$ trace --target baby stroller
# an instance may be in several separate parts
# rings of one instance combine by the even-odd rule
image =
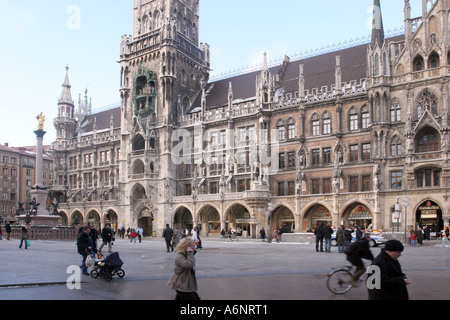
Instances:
[[[95,263],[94,268],[91,272],[91,278],[103,277],[105,281],[109,282],[112,280],[113,276],[117,276],[121,278],[125,277],[125,272],[122,268],[123,262],[120,258],[118,253],[116,251],[103,259],[96,259]]]

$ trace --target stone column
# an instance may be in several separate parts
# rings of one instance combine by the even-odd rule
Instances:
[[[42,130],[38,130],[34,132],[37,138],[36,151],[35,174],[35,178],[36,184],[30,192],[31,199],[36,198],[36,202],[40,204],[37,211],[37,216],[41,216],[44,215],[48,217],[49,213],[46,208],[46,203],[48,192],[44,187],[43,182],[43,138],[46,132]]]

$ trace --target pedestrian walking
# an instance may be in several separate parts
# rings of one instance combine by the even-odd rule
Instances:
[[[90,237],[92,238],[93,246],[92,250],[96,252],[97,252],[98,245],[97,244],[99,237],[99,233],[95,225],[91,227],[90,228]]]
[[[89,238],[90,230],[87,226],[83,228],[83,231],[78,234],[77,241],[77,248],[78,252],[82,257],[82,263],[80,267],[82,269],[82,273],[85,275],[90,275],[87,271],[88,269],[86,265],[86,260],[89,255],[92,248],[89,243],[90,242]]]
[[[331,253],[331,238],[334,231],[331,226],[327,224],[324,230],[325,248],[325,252],[327,253]]]
[[[411,231],[410,236],[411,242],[411,246],[416,246],[416,233],[413,231]]]
[[[422,246],[423,242],[423,232],[421,228],[419,227],[416,232],[416,236],[417,244],[421,246]]]
[[[202,245],[202,241],[200,236],[201,232],[201,225],[198,225],[197,228],[197,233],[198,245],[198,249],[203,249]]]
[[[266,234],[264,229],[263,227],[260,231],[260,239],[262,239],[264,241],[266,237]]]
[[[10,224],[11,223],[7,222],[5,224],[5,229],[7,238],[5,239],[10,240],[11,228]]]
[[[233,242],[232,239],[232,233],[230,228],[228,228],[226,232],[227,243],[228,242]]]
[[[139,227],[138,227],[136,231],[139,241],[140,244],[142,241],[142,239],[144,232],[143,228]]]
[[[137,232],[134,230],[136,229],[131,229],[130,232],[131,232],[129,236],[130,240],[130,243],[132,243],[134,239],[134,244],[135,242],[136,244]]]
[[[401,265],[398,260],[404,249],[403,244],[397,240],[390,240],[385,245],[381,252],[375,259],[371,265],[379,267],[381,273],[380,277],[381,281],[380,285],[378,289],[369,289],[369,300],[409,300],[409,296],[407,287],[411,282],[402,271]]]
[[[358,226],[360,225],[355,225],[356,240],[359,240],[363,238],[363,232],[362,232],[360,227]]]
[[[323,248],[324,230],[322,223],[319,223],[314,232],[314,233],[316,237],[316,252],[319,252],[319,243],[320,245],[320,252],[324,252]]]
[[[175,226],[175,230],[173,232],[173,236],[172,245],[175,249],[179,243],[180,243],[182,234],[181,235],[181,231],[178,226]]]
[[[186,238],[181,241],[177,248],[177,253],[174,266],[174,274],[167,284],[169,288],[175,290],[177,294],[175,300],[201,300],[197,293],[198,289],[195,273],[195,243],[193,239]]]
[[[196,248],[199,248],[199,241],[197,227],[195,227],[192,231],[192,240],[194,240]]]
[[[166,224],[166,228],[164,229],[162,237],[164,238],[166,243],[167,253],[175,251],[174,250],[174,248],[171,242],[172,242],[174,233],[173,234],[173,230],[171,229],[169,224]]]
[[[338,253],[344,253],[345,240],[343,227],[339,227],[337,232],[336,233],[336,238],[338,250]]]
[[[21,233],[21,239],[19,247],[21,249],[24,242],[25,244],[25,249],[29,248],[28,247],[29,240],[28,233],[28,229],[24,226],[22,226]]]
[[[108,252],[111,253],[112,253],[112,244],[111,244],[113,240],[113,232],[109,224],[106,224],[104,228],[102,230],[102,244],[99,249],[100,253],[105,245],[108,245]]]

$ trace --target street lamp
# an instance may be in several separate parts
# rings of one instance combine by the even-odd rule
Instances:
[[[268,205],[269,217],[270,221],[270,225],[267,227],[269,228],[268,232],[267,243],[271,243],[272,241],[272,228],[273,222],[272,211],[274,210],[274,206],[273,203],[269,202]]]
[[[407,212],[408,208],[410,205],[410,199],[407,197],[406,197],[402,199],[402,205],[405,209],[405,234],[404,241],[406,246],[407,243],[407,217],[408,213]]]
[[[399,201],[399,197],[397,197],[397,202],[394,206],[394,218],[397,222],[397,232],[399,232],[399,228],[400,222],[399,224],[400,216],[400,210],[401,212]]]

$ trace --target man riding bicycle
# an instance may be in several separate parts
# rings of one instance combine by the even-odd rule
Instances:
[[[351,279],[350,280],[350,284],[353,286],[360,278],[366,271],[366,269],[362,260],[363,259],[374,261],[374,257],[370,249],[369,242],[371,238],[369,233],[365,233],[363,237],[359,240],[358,240],[345,250],[346,255],[347,253],[347,259],[350,263],[356,267],[356,269]]]

